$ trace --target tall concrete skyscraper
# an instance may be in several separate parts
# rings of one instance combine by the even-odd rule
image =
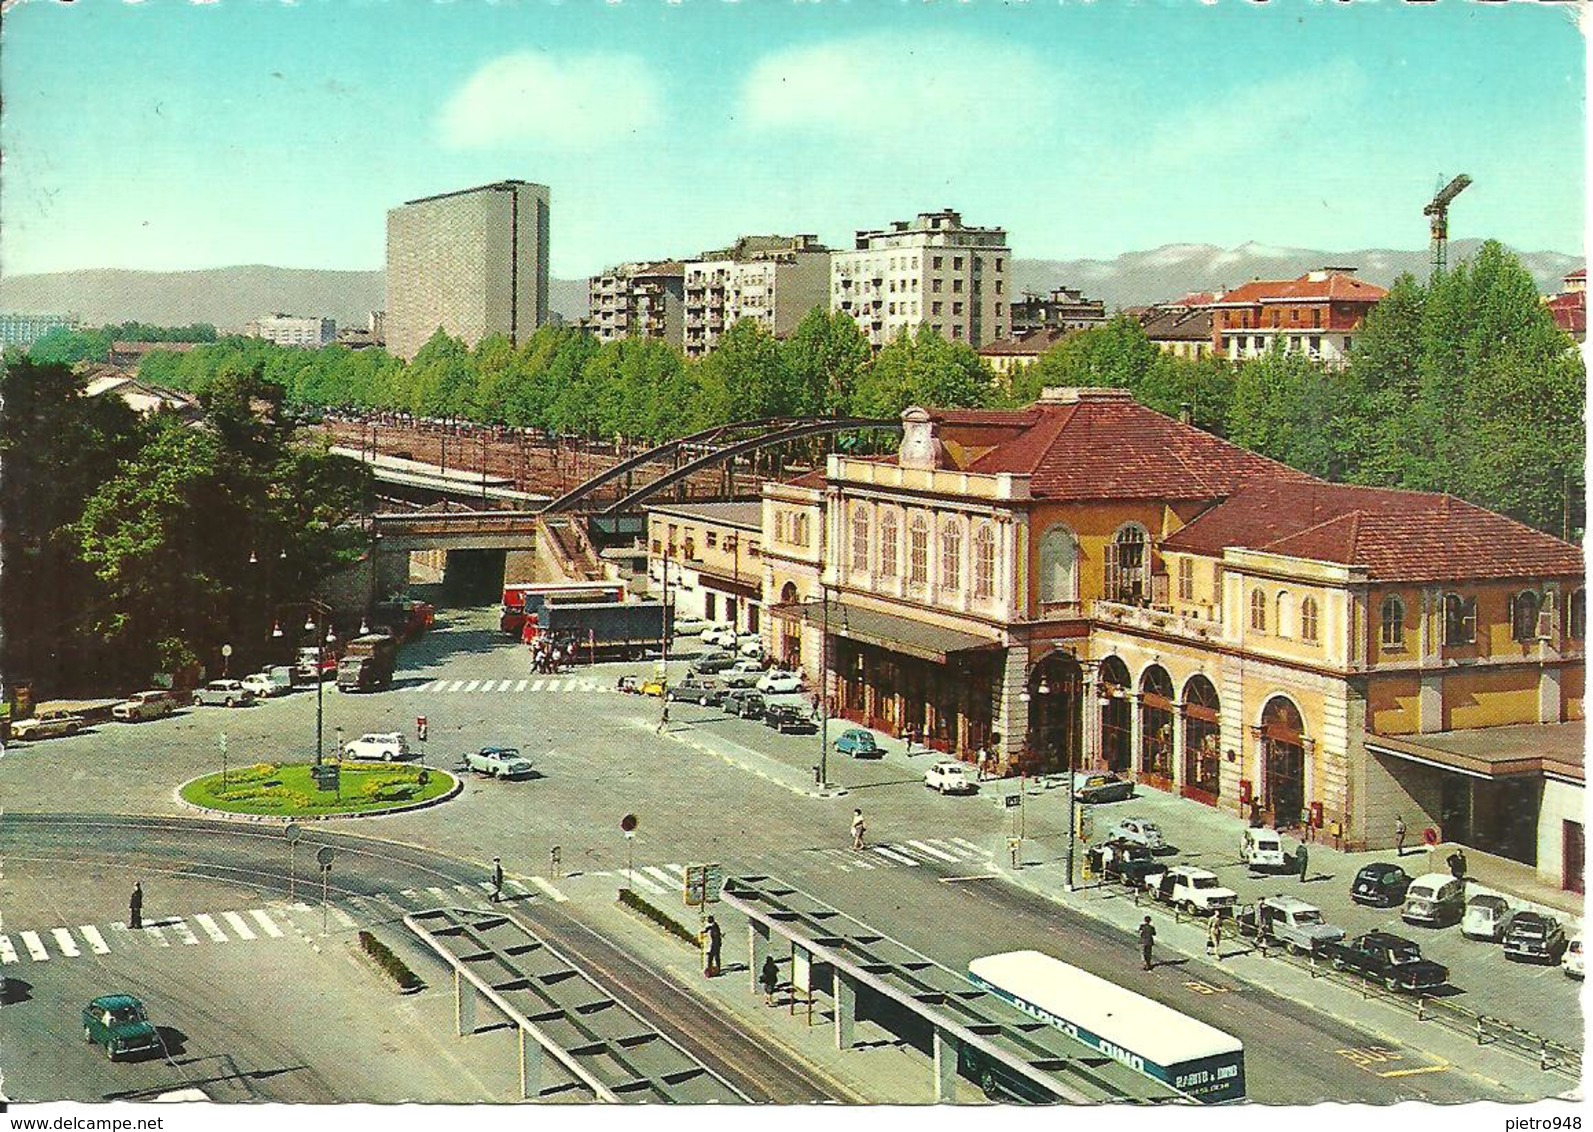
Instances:
[[[515,179],[414,200],[388,211],[385,325],[388,351],[410,360],[439,327],[472,346],[488,335],[502,332],[518,345],[548,318],[549,187]]]

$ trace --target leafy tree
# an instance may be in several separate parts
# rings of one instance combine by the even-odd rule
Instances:
[[[721,337],[713,350],[696,365],[696,375],[709,424],[789,415],[794,406],[790,378],[782,350],[770,331],[756,319],[744,318],[732,325]]]
[[[462,341],[452,337],[439,328],[421,348],[409,368],[408,377],[411,410],[418,415],[441,418],[466,415],[472,405],[472,397],[476,381],[476,370],[469,352]]]
[[[855,320],[841,311],[831,313],[822,305],[813,308],[799,323],[781,349],[790,385],[791,411],[804,415],[839,416],[850,411],[858,382],[872,362],[872,351]]]
[[[1345,418],[1337,413],[1340,407],[1332,376],[1305,354],[1276,345],[1264,355],[1239,366],[1228,424],[1228,437],[1237,444],[1323,478],[1340,478],[1345,455]]]
[[[853,411],[865,416],[886,417],[897,416],[910,405],[944,408],[984,406],[993,399],[993,375],[968,345],[945,340],[924,323],[914,332],[903,330],[894,341],[882,348],[868,371],[858,380]]]

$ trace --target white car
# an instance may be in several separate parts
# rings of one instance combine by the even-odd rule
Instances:
[[[85,718],[65,708],[48,708],[36,711],[32,717],[19,720],[11,725],[11,737],[15,740],[32,740],[71,736],[87,726]]]
[[[764,647],[761,637],[756,636],[742,642],[737,650],[742,657],[761,658],[764,653]]]
[[[802,685],[801,675],[789,671],[771,670],[759,679],[755,686],[758,691],[767,694],[783,694],[800,692]]]
[[[1501,942],[1515,912],[1506,899],[1499,895],[1483,893],[1471,897],[1466,903],[1460,926],[1462,935],[1468,938],[1496,943]]]
[[[708,623],[698,616],[676,616],[673,622],[674,633],[678,636],[689,635],[700,635],[702,631],[708,627]]]
[[[1106,836],[1106,840],[1119,839],[1143,846],[1154,851],[1165,847],[1165,840],[1159,827],[1152,821],[1135,815],[1121,820],[1109,830]]]
[[[1279,835],[1274,830],[1246,828],[1243,833],[1241,845],[1241,859],[1248,869],[1254,871],[1274,870],[1281,871],[1286,867],[1285,855]]]
[[[343,758],[388,761],[401,760],[408,757],[410,753],[406,740],[402,733],[369,733],[345,744],[343,750]]]
[[[1237,893],[1221,885],[1216,875],[1208,870],[1191,866],[1175,866],[1162,875],[1147,875],[1145,883],[1153,898],[1191,913],[1208,914],[1221,910],[1231,910],[1237,906]]]
[[[720,645],[722,636],[729,635],[729,643],[734,641],[734,631],[732,626],[725,622],[713,622],[706,625],[701,631],[700,638],[707,645]]]
[[[1568,976],[1579,980],[1584,978],[1583,936],[1579,931],[1570,937],[1561,961],[1562,970]]]
[[[242,686],[258,698],[268,698],[285,693],[291,689],[283,686],[267,672],[258,672],[245,677],[241,682]]]
[[[193,693],[193,702],[196,706],[213,705],[228,707],[252,705],[255,695],[238,680],[224,679],[211,681]]]
[[[175,708],[175,701],[171,692],[163,690],[149,690],[136,693],[123,702],[112,707],[112,718],[119,721],[132,722],[171,715]]]
[[[932,765],[924,774],[924,785],[943,794],[972,794],[978,791],[978,785],[969,774],[967,769],[961,762],[947,761]]]

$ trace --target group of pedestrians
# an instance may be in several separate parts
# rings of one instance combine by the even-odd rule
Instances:
[[[537,674],[558,674],[569,664],[573,663],[575,658],[575,645],[574,638],[568,635],[559,635],[543,634],[533,639],[531,646],[533,671]]]

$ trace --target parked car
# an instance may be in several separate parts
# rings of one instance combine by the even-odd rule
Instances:
[[[698,657],[689,667],[689,673],[710,675],[724,672],[737,663],[737,658],[729,652],[711,652]]]
[[[616,686],[616,690],[622,693],[629,694],[638,694],[640,689],[640,681],[635,675],[625,675],[618,678]]]
[[[924,785],[943,794],[961,794],[970,795],[976,793],[979,787],[964,764],[954,761],[943,761],[930,766],[924,776]]]
[[[1160,875],[1148,874],[1145,880],[1146,887],[1155,899],[1192,914],[1207,915],[1236,909],[1238,898],[1237,893],[1221,885],[1216,875],[1209,870],[1185,865],[1170,868]]]
[[[1327,923],[1318,908],[1294,897],[1279,895],[1261,898],[1257,903],[1239,910],[1238,921],[1242,931],[1248,931],[1276,941],[1302,953],[1317,952],[1328,944],[1341,942],[1347,934],[1344,929]]]
[[[345,744],[342,752],[344,758],[385,761],[393,761],[408,758],[411,753],[404,735],[398,732],[383,733],[368,733]]]
[[[1401,917],[1404,922],[1420,926],[1440,927],[1461,921],[1465,910],[1464,883],[1447,873],[1429,873],[1418,877],[1409,884]]]
[[[1514,914],[1514,909],[1504,897],[1493,894],[1478,894],[1467,900],[1461,921],[1461,934],[1467,938],[1483,940],[1496,943],[1501,941]]]
[[[1086,804],[1099,804],[1130,799],[1134,794],[1134,783],[1111,773],[1075,772],[1073,782],[1075,797],[1078,802]]]
[[[878,744],[872,732],[864,729],[853,728],[845,731],[835,740],[833,746],[837,754],[844,754],[856,758],[882,758],[885,752]]]
[[[102,1046],[108,1059],[114,1060],[120,1056],[159,1049],[162,1042],[156,1027],[148,1020],[141,1000],[126,994],[109,994],[94,998],[81,1012],[84,1040]]]
[[[284,684],[277,681],[268,670],[246,676],[241,682],[242,686],[252,693],[257,698],[267,698],[287,694],[292,688],[291,680]]]
[[[1153,851],[1165,848],[1165,840],[1158,826],[1153,822],[1138,816],[1131,816],[1118,821],[1107,833],[1107,839],[1116,838],[1143,845]]]
[[[11,723],[11,737],[15,740],[35,740],[74,735],[88,725],[85,718],[65,708],[46,708],[35,712],[33,716]]]
[[[466,769],[498,779],[515,779],[529,777],[535,772],[531,762],[523,757],[516,748],[484,747],[477,751],[464,754],[463,761]]]
[[[1567,946],[1561,961],[1562,970],[1568,976],[1579,980],[1584,978],[1583,935],[1579,932],[1572,935],[1567,942]]]
[[[718,682],[689,676],[686,680],[668,689],[665,697],[672,701],[691,702],[706,706],[712,706],[720,703],[725,691]]]
[[[817,732],[819,725],[803,710],[791,704],[770,704],[765,707],[763,721],[766,725],[782,733],[813,734]]]
[[[112,718],[119,721],[133,722],[168,716],[175,710],[176,703],[172,693],[166,690],[149,690],[135,693],[126,700],[112,707]]]
[[[193,703],[197,706],[205,705],[231,707],[251,705],[254,701],[254,694],[242,685],[241,680],[223,679],[210,682],[194,692]]]
[[[800,674],[779,670],[771,670],[759,678],[755,686],[757,690],[766,694],[787,694],[799,692],[802,686]]]
[[[699,634],[702,641],[706,644],[717,645],[721,634],[728,632],[733,632],[731,625],[727,622],[707,622]]]
[[[710,628],[702,633],[701,638],[705,644],[734,651],[737,645],[737,635],[733,628],[727,627],[722,627],[717,629]]]
[[[1513,918],[1503,938],[1505,958],[1513,960],[1558,963],[1567,947],[1566,933],[1558,920],[1545,914],[1529,911],[1520,911]]]
[[[729,694],[727,693],[726,710],[732,712],[741,718],[752,720],[761,718],[767,706],[764,696],[752,689],[738,689],[742,694],[736,696],[732,707]]]
[[[1419,946],[1415,942],[1386,932],[1374,931],[1345,942],[1328,944],[1321,950],[1337,970],[1351,971],[1383,984],[1386,989],[1413,992],[1434,990],[1448,984],[1449,970],[1441,964],[1422,958]]]
[[[663,697],[666,691],[665,679],[661,676],[652,676],[642,680],[637,688],[641,695]]]
[[[1247,828],[1243,831],[1240,858],[1250,871],[1283,871],[1287,866],[1287,861],[1280,837],[1274,830]]]
[[[1119,881],[1131,888],[1143,888],[1146,876],[1163,873],[1164,867],[1144,845],[1119,839],[1106,841],[1087,849],[1087,860],[1093,872],[1105,880]]]
[[[674,633],[678,636],[693,635],[699,636],[709,625],[702,618],[689,615],[683,616],[677,615],[673,622]]]
[[[753,688],[762,678],[764,670],[761,665],[754,661],[742,660],[718,675],[725,686],[731,688]]]
[[[1374,862],[1363,867],[1358,871],[1351,885],[1351,898],[1355,903],[1376,907],[1392,907],[1402,904],[1412,879],[1400,866],[1385,862]]]

